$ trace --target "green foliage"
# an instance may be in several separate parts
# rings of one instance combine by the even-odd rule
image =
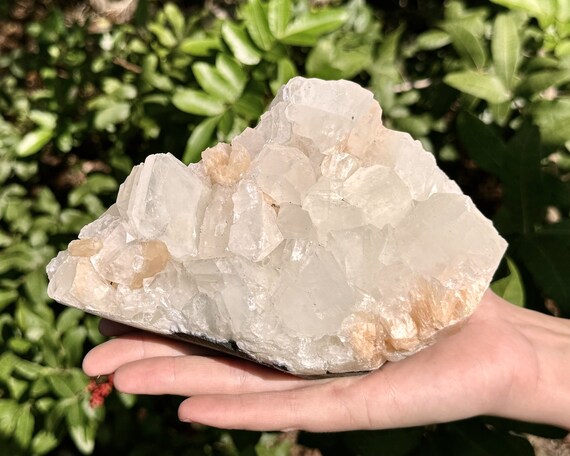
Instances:
[[[565,1],[498,0],[482,5],[476,1],[424,2],[426,6],[378,7],[356,0],[317,7],[307,0],[243,0],[222,19],[200,6],[182,10],[182,3],[142,1],[134,21],[97,31],[91,24],[78,25],[52,6],[43,16],[22,20],[9,16],[10,6],[0,6],[0,12],[24,30],[20,45],[0,52],[0,403],[0,446],[6,454],[79,453],[277,455],[290,454],[296,443],[286,435],[227,432],[179,424],[173,413],[177,404],[166,397],[158,400],[114,393],[103,408],[89,407],[88,380],[79,367],[86,349],[101,341],[95,318],[50,302],[46,293],[45,264],[113,201],[118,187],[132,167],[148,154],[170,151],[188,163],[197,160],[202,150],[218,141],[227,141],[257,120],[280,86],[298,74],[311,77],[352,79],[370,88],[383,105],[385,124],[418,137],[493,222],[510,243],[506,262],[500,269],[492,289],[515,304],[545,310],[546,298],[564,315],[570,315],[570,154],[570,9]],[[323,454],[532,454],[527,442],[517,436],[527,432],[552,438],[562,437],[556,429],[488,418],[480,418],[447,425],[391,431],[299,436],[301,444],[320,448]]]

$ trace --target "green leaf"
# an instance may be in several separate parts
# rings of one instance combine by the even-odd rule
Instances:
[[[6,307],[15,301],[19,296],[19,292],[16,290],[0,290],[0,311],[1,311]]]
[[[114,102],[103,109],[96,112],[94,119],[94,125],[97,130],[105,130],[117,124],[125,121],[129,118],[130,112],[130,104],[125,102]]]
[[[238,114],[244,118],[251,121],[258,119],[263,112],[264,106],[263,100],[257,94],[251,93],[246,92],[233,106],[233,110]]]
[[[457,126],[460,142],[467,151],[469,155],[477,164],[481,168],[500,177],[503,170],[506,154],[506,147],[502,140],[495,132],[491,125],[487,125],[475,116],[463,110],[457,118]]]
[[[29,404],[25,404],[19,408],[16,418],[15,429],[13,435],[13,437],[19,448],[26,449],[30,446],[34,428],[34,417],[31,411],[31,408]]]
[[[54,131],[50,129],[45,129],[41,128],[27,133],[16,146],[16,154],[21,157],[26,157],[34,154],[41,150],[54,136]]]
[[[198,161],[201,153],[212,141],[214,131],[219,122],[220,116],[207,118],[197,125],[192,132],[189,138],[183,155],[182,161],[187,164]]]
[[[570,316],[570,282],[568,278],[570,274],[570,237],[570,223],[566,219],[565,221],[545,227],[527,239],[523,239],[517,247],[517,251],[527,268],[546,296],[553,298],[566,316]]]
[[[495,293],[504,299],[520,307],[524,307],[525,303],[525,297],[524,288],[520,274],[514,262],[510,258],[506,258],[508,267],[510,274],[507,276],[492,283],[491,288]]]
[[[233,92],[239,95],[241,95],[248,80],[248,76],[240,64],[235,59],[225,54],[221,53],[217,55],[215,64],[217,69],[220,73],[233,87]]]
[[[221,47],[219,38],[213,37],[191,37],[185,39],[180,43],[179,47],[180,51],[193,56],[206,56],[210,55],[212,51],[216,50],[220,50]]]
[[[73,190],[70,193],[68,197],[68,204],[73,207],[75,207],[85,203],[87,198],[102,194],[114,192],[118,189],[118,184],[114,177],[99,173],[95,173],[88,176],[88,178],[81,184]]]
[[[174,3],[168,2],[163,9],[165,15],[168,21],[172,27],[177,38],[180,39],[184,36],[185,23],[184,16],[182,12],[178,6]]]
[[[416,41],[416,45],[418,49],[425,50],[433,50],[438,49],[447,45],[451,43],[451,39],[449,34],[441,30],[430,30],[423,33],[417,37]]]
[[[16,421],[16,415],[18,414],[20,406],[17,402],[12,399],[0,399],[0,437],[5,436],[10,436],[14,432]]]
[[[56,448],[59,442],[56,436],[52,433],[48,431],[44,430],[40,430],[33,438],[31,444],[31,450],[32,454],[37,455],[43,455],[48,453],[52,450]]]
[[[53,390],[59,398],[70,398],[74,397],[78,393],[75,389],[70,377],[65,374],[56,374],[48,377],[48,380]]]
[[[34,304],[41,304],[46,303],[49,299],[47,292],[47,278],[45,273],[42,269],[38,269],[33,271],[25,276],[24,289],[27,295]]]
[[[9,396],[17,400],[20,400],[22,396],[29,388],[29,382],[25,380],[18,379],[13,377],[6,379],[6,384],[9,392]]]
[[[254,45],[244,30],[244,29],[230,22],[224,22],[221,29],[223,38],[237,60],[246,65],[255,65],[261,61],[261,53]]]
[[[504,190],[504,208],[509,215],[512,226],[519,233],[529,234],[533,232],[536,225],[542,221],[544,208],[544,190],[541,166],[542,153],[539,130],[535,126],[525,122],[507,144],[506,159],[507,166],[503,167],[502,178]]]
[[[450,73],[444,77],[444,82],[449,85],[465,93],[485,100],[491,103],[500,103],[508,101],[511,95],[498,77],[491,74],[485,74],[472,71],[464,71],[462,72]]]
[[[276,79],[272,80],[270,84],[271,89],[274,95],[276,94],[280,87],[287,83],[293,77],[297,76],[297,70],[294,64],[289,58],[284,58],[279,60],[277,64],[277,75]]]
[[[533,118],[540,128],[544,144],[555,146],[559,146],[570,140],[570,128],[567,127],[570,125],[570,98],[566,98],[560,97],[559,99],[550,101],[539,101],[532,104],[531,109]]]
[[[288,24],[291,18],[292,9],[290,0],[270,0],[268,6],[268,24],[271,31],[274,36],[279,39],[283,37]]]
[[[525,78],[517,87],[517,93],[524,95],[530,95],[537,94],[551,87],[557,87],[570,81],[570,70],[565,69],[563,70],[549,70],[532,73]]]
[[[95,442],[96,424],[88,419],[79,402],[74,401],[67,410],[66,419],[68,429],[71,437],[80,452],[84,454],[91,454],[94,448]]]
[[[36,110],[32,110],[29,114],[29,118],[41,128],[48,130],[55,130],[57,122],[57,117],[55,114],[43,111]]]
[[[534,17],[546,19],[554,17],[555,11],[554,0],[492,0],[492,2],[506,7],[512,9],[519,9],[524,11]]]
[[[228,102],[233,102],[241,93],[221,75],[218,69],[204,62],[198,62],[192,65],[192,70],[201,88],[207,93],[213,97]]]
[[[461,25],[453,23],[448,23],[443,27],[450,35],[453,47],[464,61],[469,63],[469,66],[479,69],[484,68],[487,59],[485,50],[479,38],[467,28]]]
[[[82,318],[83,318],[84,314],[81,310],[73,308],[67,308],[62,311],[57,320],[56,326],[56,330],[61,333],[63,333],[72,328],[77,326]]]
[[[167,28],[155,22],[148,25],[148,29],[156,36],[160,44],[166,48],[170,49],[175,47],[177,43],[177,40],[173,33]]]
[[[227,109],[224,102],[200,91],[191,89],[179,89],[172,95],[172,104],[183,112],[204,116],[213,116],[221,114]]]
[[[517,25],[511,14],[499,14],[496,18],[493,29],[494,31],[491,44],[492,48],[493,61],[496,73],[508,89],[512,89],[514,82],[514,78],[519,64],[521,52],[521,45],[518,32]]]
[[[291,455],[293,443],[291,440],[283,439],[279,434],[271,433],[263,433],[255,447],[255,452],[256,456],[287,456]]]
[[[311,46],[315,45],[320,37],[325,34],[336,30],[342,26],[348,18],[348,14],[345,8],[329,8],[314,13],[310,13],[300,17],[289,24],[281,38],[281,41],[286,44],[300,46]]]
[[[0,355],[0,379],[4,379],[9,378],[19,359],[19,358],[10,351],[6,351]]]
[[[62,344],[66,351],[67,359],[70,366],[74,366],[79,364],[84,353],[83,349],[83,345],[87,335],[87,330],[83,326],[79,326],[70,329],[65,333],[62,339]]]
[[[254,43],[261,49],[266,51],[270,50],[275,39],[270,30],[268,22],[268,17],[264,7],[260,0],[248,0],[242,10],[243,18],[245,21],[246,27]]]

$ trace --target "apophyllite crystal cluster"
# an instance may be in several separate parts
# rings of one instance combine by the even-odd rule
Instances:
[[[407,134],[385,128],[381,121],[381,109],[370,92],[351,82],[296,78],[283,87],[255,129],[247,129],[229,144],[219,144],[203,152],[201,162],[186,166],[170,154],[151,155],[133,171],[120,188],[117,200],[100,218],[83,228],[76,239],[48,265],[49,295],[60,302],[105,317],[159,333],[185,337],[231,349],[256,361],[307,376],[367,371],[409,355],[432,343],[441,330],[462,321],[474,311],[504,252],[506,243],[466,195],[437,167],[434,158]]]

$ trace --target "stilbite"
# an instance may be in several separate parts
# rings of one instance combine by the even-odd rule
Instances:
[[[256,128],[246,130],[229,144],[219,144],[205,151],[203,161],[186,167],[171,154],[154,154],[134,169],[120,189],[116,203],[98,219],[81,230],[78,238],[48,264],[49,295],[61,303],[153,332],[191,338],[234,350],[243,356],[304,376],[339,375],[376,369],[386,361],[397,361],[433,343],[439,332],[471,316],[506,249],[506,243],[470,200],[436,165],[433,156],[407,134],[387,129],[381,123],[381,109],[370,92],[351,82],[295,78],[282,88]]]

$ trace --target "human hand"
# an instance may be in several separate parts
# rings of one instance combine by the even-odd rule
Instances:
[[[188,397],[179,408],[179,419],[218,427],[258,430],[276,430],[299,429],[315,432],[394,428],[446,422],[484,414],[545,423],[570,428],[570,362],[570,322],[514,306],[488,291],[473,316],[457,331],[444,337],[435,344],[404,360],[388,364],[366,375],[312,380],[301,379],[239,359],[220,355],[199,347],[137,331],[128,332],[122,327],[107,323],[102,332],[123,334],[95,348],[84,358],[83,369],[91,376],[114,373],[114,384],[119,391],[138,394],[172,394]]]

